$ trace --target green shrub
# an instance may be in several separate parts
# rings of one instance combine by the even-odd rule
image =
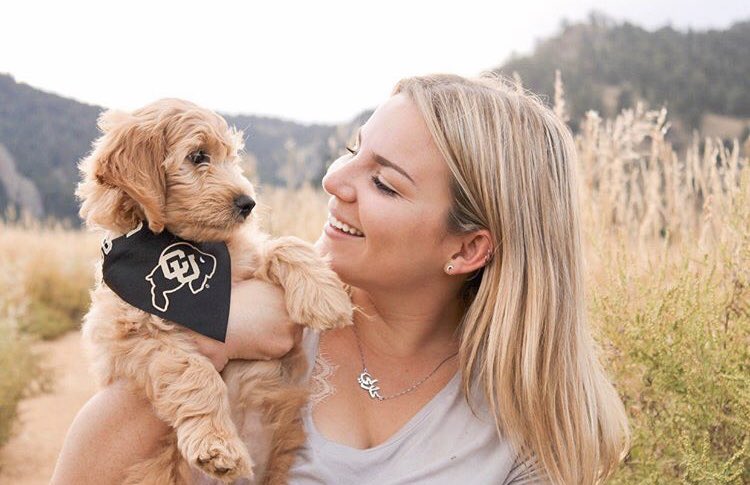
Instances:
[[[79,328],[82,318],[89,306],[89,287],[91,280],[91,275],[76,274],[76,270],[82,266],[80,262],[76,265],[64,265],[62,261],[56,261],[52,264],[44,264],[39,260],[29,267],[27,275],[26,293],[29,303],[19,322],[19,329],[44,339],[54,339],[70,330]],[[92,267],[89,273],[94,272]]]
[[[0,276],[0,289],[5,289],[0,296],[0,307],[6,302],[11,301],[16,309],[13,315],[19,330],[47,339],[51,339],[79,326],[89,304],[89,289],[93,286],[94,262],[99,256],[99,242],[102,235],[71,230],[63,225],[48,222],[44,223],[31,220],[9,223],[0,222],[0,257],[4,270]],[[9,295],[9,290],[16,294]]]
[[[621,258],[607,281],[595,287],[592,297],[592,314],[606,343],[610,370],[630,415],[633,443],[628,458],[611,483],[666,483],[741,484],[750,483],[750,230],[740,228],[735,240],[715,257],[692,258],[686,251],[681,264],[670,264],[663,261],[647,272],[636,272]]]
[[[62,335],[68,331],[79,327],[80,323],[78,319],[72,317],[62,310],[43,301],[36,300],[32,300],[29,304],[24,315],[20,318],[19,329],[22,332],[33,335],[45,340],[52,340]]]

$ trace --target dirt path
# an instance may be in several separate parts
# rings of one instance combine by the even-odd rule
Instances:
[[[35,350],[45,357],[47,366],[54,370],[54,386],[52,392],[24,400],[20,404],[14,435],[0,451],[0,484],[37,485],[48,484],[66,433],[77,412],[95,391],[95,385],[88,371],[86,359],[80,344],[80,333],[72,332],[56,340],[35,344]]]

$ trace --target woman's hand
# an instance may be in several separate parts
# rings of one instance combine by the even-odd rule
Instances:
[[[266,360],[280,358],[290,351],[301,339],[302,327],[290,321],[286,308],[283,290],[278,286],[259,280],[253,279],[234,284],[232,288],[227,334],[224,343],[191,331],[191,335],[201,353],[209,358],[217,370],[221,371],[229,359]]]

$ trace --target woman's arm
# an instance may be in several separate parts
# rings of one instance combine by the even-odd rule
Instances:
[[[161,439],[168,433],[169,427],[156,416],[147,400],[130,390],[126,382],[118,381],[99,392],[87,402],[77,415],[68,432],[51,480],[51,485],[96,485],[106,483],[122,483],[126,469],[155,452]]]
[[[51,481],[52,485],[121,483],[127,468],[154,453],[170,428],[156,416],[150,404],[145,398],[131,390],[125,381],[120,381],[100,391],[80,410],[68,432]],[[210,358],[219,371],[229,358],[262,359],[280,358],[287,353],[301,336],[301,327],[290,322],[285,307],[283,291],[277,286],[257,280],[250,280],[233,285],[226,344],[195,333],[193,337],[198,345],[199,351]]]
[[[217,370],[221,371],[230,359],[265,360],[280,358],[291,350],[294,345],[300,341],[302,334],[302,327],[289,321],[282,287],[259,280],[247,280],[233,285],[226,338],[223,343],[188,329],[200,352],[211,360]]]

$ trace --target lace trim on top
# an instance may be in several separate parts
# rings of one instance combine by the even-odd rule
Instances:
[[[319,341],[318,352],[316,356],[310,378],[310,385],[311,393],[309,399],[310,410],[317,404],[324,400],[335,392],[335,387],[330,381],[330,377],[334,374],[338,367],[337,365],[330,363],[322,349]]]

